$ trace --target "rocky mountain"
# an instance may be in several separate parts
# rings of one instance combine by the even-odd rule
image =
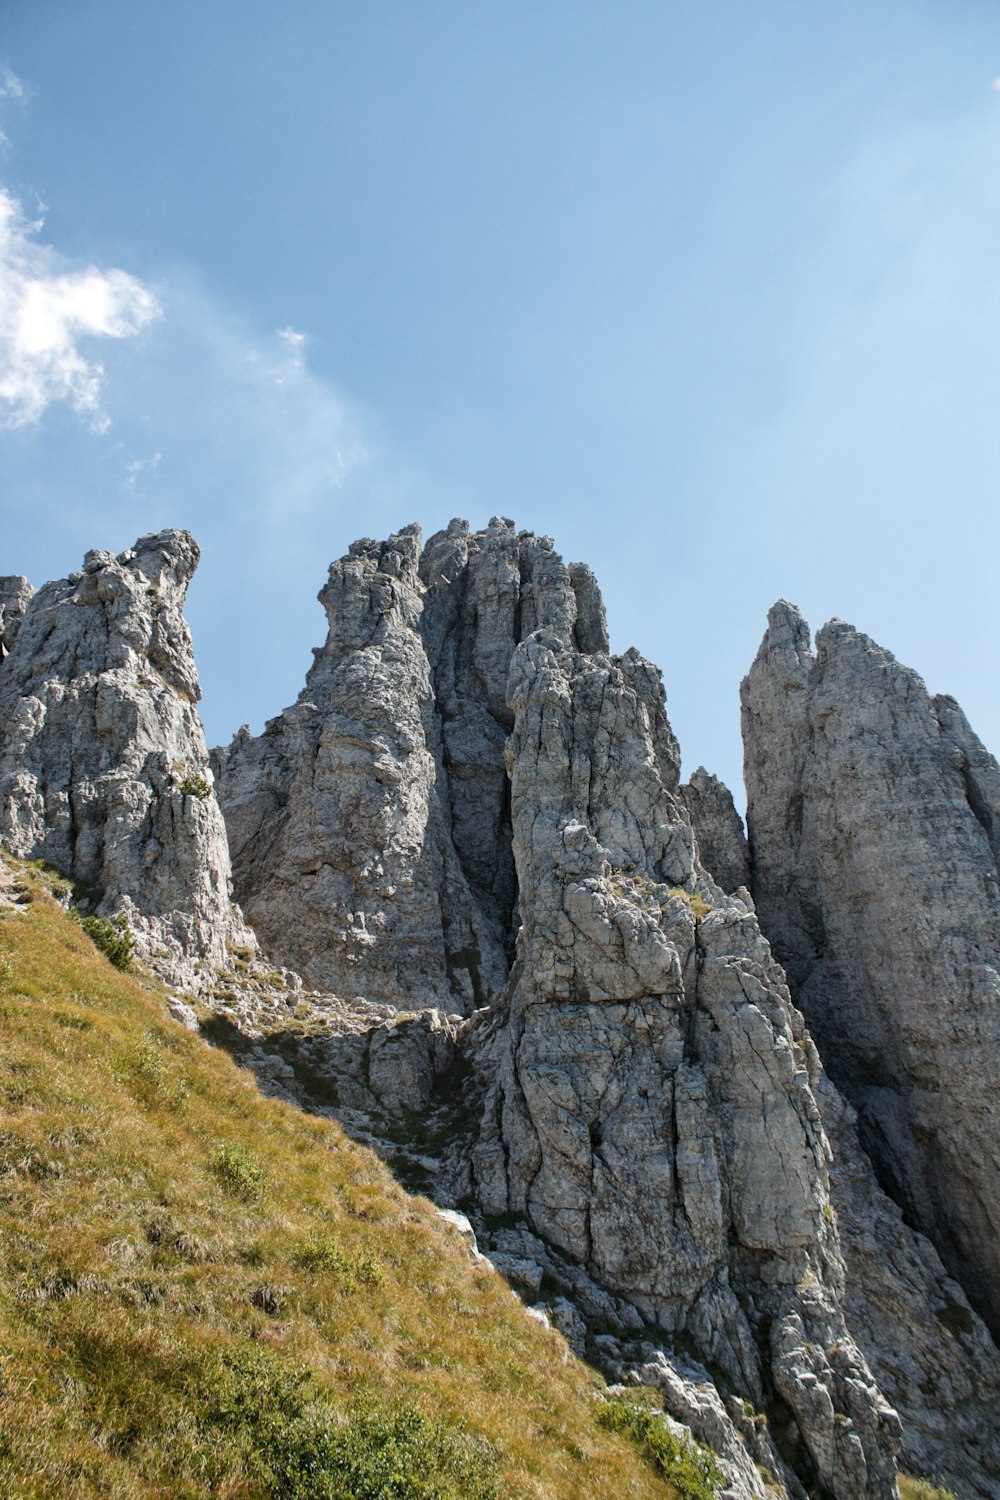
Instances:
[[[1000,773],[950,700],[929,700],[919,680],[847,626],[827,626],[813,658],[805,627],[790,606],[778,606],[744,689],[750,843],[726,787],[700,768],[684,786],[658,670],[634,651],[611,655],[601,594],[588,567],[564,564],[551,543],[498,518],[477,534],[457,520],[422,546],[419,528],[353,544],[319,593],[329,627],[298,700],[254,738],[246,729],[208,759],[196,712],[197,680],[181,607],[198,551],[187,533],[162,532],[123,554],[89,553],[81,573],[32,595],[21,579],[0,580],[0,839],[90,885],[97,910],[126,914],[146,958],[176,985],[203,993],[202,1025],[252,1066],[264,1089],[339,1119],[471,1224],[493,1264],[611,1380],[654,1387],[669,1419],[717,1450],[727,1497],[894,1496],[896,1458],[973,1496],[1000,1497],[1000,1362],[988,1327],[995,1289],[996,922]],[[252,961],[256,944],[305,981]]]
[[[23,578],[0,579],[0,841],[19,856],[46,860],[89,891],[95,911],[127,918],[140,954],[174,984],[198,991],[210,985],[232,942],[255,944],[230,899],[230,864],[224,825],[212,788],[204,734],[197,708],[200,691],[183,604],[200,552],[189,532],[166,531],[143,538],[121,555],[91,550],[79,572],[33,592]]]
[[[638,658],[580,654],[554,632],[538,631],[518,645],[508,686],[515,722],[509,745],[515,857],[523,916],[512,983],[469,1047],[489,1084],[471,1171],[475,1197],[487,1214],[514,1216],[639,1314],[643,1328],[691,1340],[702,1359],[757,1408],[773,1393],[786,1403],[805,1463],[832,1495],[892,1494],[895,1423],[848,1331],[841,1310],[843,1271],[828,1195],[826,1149],[814,1093],[818,1062],[750,909],[717,888],[698,863],[672,754],[658,754],[655,729],[664,712],[655,669]]]
[[[497,518],[483,534],[456,520],[421,551],[419,527],[410,527],[383,543],[359,541],[333,566],[320,596],[330,627],[298,701],[254,739],[244,730],[214,758],[231,845],[237,896],[268,949],[317,986],[398,1003],[431,1003],[463,1014],[494,999],[506,981],[515,932],[516,887],[504,745],[512,720],[505,693],[511,657],[519,640],[539,627],[559,628],[584,649],[608,649],[603,604],[589,568],[566,568],[548,540],[517,532],[512,522]]]
[[[908,1222],[928,1235],[995,1335],[1000,1329],[1000,877],[997,836],[1000,825],[1000,769],[971,730],[954,699],[930,697],[921,679],[853,627],[835,619],[820,631],[813,654],[807,626],[794,607],[781,602],[771,611],[766,635],[742,690],[753,894],[761,920],[813,1031],[831,1076],[857,1110],[861,1138],[883,1184],[900,1205]]]

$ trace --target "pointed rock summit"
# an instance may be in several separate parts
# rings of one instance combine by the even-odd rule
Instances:
[[[541,626],[585,650],[608,647],[603,603],[589,567],[566,568],[548,539],[517,532],[512,521],[494,518],[482,533],[457,520],[422,546],[419,526],[410,526],[383,543],[360,540],[332,567],[321,597],[329,630],[298,701],[254,739],[245,731],[214,757],[233,858],[237,895],[263,942],[311,983],[340,993],[464,1013],[493,999],[506,981],[514,938],[516,895],[504,744],[512,719],[505,695],[511,658],[519,641]]]
[[[703,866],[728,894],[750,887],[750,855],[742,821],[736,809],[732,794],[721,780],[699,767],[688,782],[681,786],[680,791],[696,837],[699,857]]]
[[[196,705],[201,693],[182,605],[200,553],[189,532],[170,530],[140,538],[126,553],[90,551],[80,571],[32,593],[23,579],[0,580],[3,656],[0,662],[0,841],[20,856],[47,860],[88,890],[99,913],[127,915],[138,952],[172,982],[189,990],[207,987],[232,938],[254,944],[230,902],[230,866],[224,826],[213,792],[204,735]]]
[[[1000,1330],[1000,875],[997,859],[1000,818],[1000,771],[951,698],[931,698],[919,676],[850,625],[835,619],[819,632],[813,655],[807,626],[795,608],[782,601],[770,612],[768,629],[742,690],[752,889],[762,926],[786,970],[832,1077],[858,1111],[861,1140],[909,1222],[926,1233],[996,1335]]]
[[[756,1404],[775,1391],[787,1402],[807,1463],[833,1496],[892,1495],[896,1425],[843,1321],[843,1269],[828,1198],[827,1147],[813,1090],[819,1075],[816,1056],[751,911],[704,876],[678,781],[675,753],[657,670],[632,651],[621,657],[580,654],[554,633],[540,629],[517,646],[507,690],[515,721],[507,752],[522,926],[511,981],[493,1013],[473,1023],[466,1047],[486,1086],[483,1118],[472,1160],[473,1188],[487,1214],[514,1217],[639,1315],[639,1322],[692,1342],[704,1360]]]

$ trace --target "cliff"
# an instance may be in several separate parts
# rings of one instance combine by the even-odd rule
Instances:
[[[995,1334],[1000,1328],[1000,915],[997,831],[1000,814],[1000,772],[951,699],[931,699],[921,679],[856,629],[836,619],[819,632],[814,655],[805,623],[793,607],[782,602],[771,611],[767,633],[742,690],[753,894],[760,918],[814,1032],[831,1075],[857,1110],[861,1137],[881,1180],[900,1204],[907,1221],[927,1234]]]
[[[564,563],[552,544],[497,517],[480,533],[457,520],[423,544],[418,527],[352,545],[319,592],[328,630],[296,704],[208,757],[197,709],[199,689],[182,603],[199,553],[187,532],[161,532],[119,555],[89,553],[81,572],[33,593],[23,578],[0,579],[0,838],[15,854],[47,861],[73,880],[81,908],[127,919],[143,961],[171,986],[201,997],[200,1026],[250,1068],[262,1089],[300,1110],[335,1116],[447,1209],[467,1214],[481,1250],[545,1320],[619,1388],[651,1387],[668,1430],[712,1445],[729,1500],[892,1497],[897,1458],[985,1500],[1000,1497],[1000,1367],[992,1335],[995,1223],[998,769],[950,699],[929,700],[919,679],[846,625],[827,626],[815,656],[798,613],[779,605],[743,690],[750,842],[726,787],[700,767],[685,785],[658,669],[635,651],[611,654],[601,593],[589,567]]]
[[[140,954],[170,981],[187,989],[205,989],[226,960],[229,942],[254,943],[230,901],[230,864],[224,825],[212,791],[207,749],[197,707],[200,689],[183,608],[188,585],[199,560],[199,549],[188,532],[168,531],[144,537],[122,554],[88,552],[80,571],[31,593],[23,579],[3,579],[0,672],[0,840],[16,854],[49,862],[84,888],[98,914],[127,917]]]

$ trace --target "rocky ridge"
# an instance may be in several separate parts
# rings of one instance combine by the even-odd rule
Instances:
[[[602,601],[589,568],[566,568],[548,539],[518,533],[511,521],[498,518],[477,535],[459,520],[421,546],[419,527],[408,527],[384,543],[360,540],[333,566],[320,596],[330,627],[298,701],[253,738],[246,729],[213,758],[232,851],[237,896],[263,942],[310,983],[339,993],[467,1013],[495,997],[506,980],[515,926],[516,893],[503,746],[511,721],[505,690],[511,656],[519,640],[539,626],[555,623],[594,647],[608,646]]]
[[[883,1402],[841,1315],[843,1269],[828,1199],[827,1148],[813,1092],[819,1062],[750,909],[717,888],[698,863],[672,754],[662,755],[655,730],[664,711],[658,673],[638,656],[583,655],[553,631],[538,631],[519,644],[507,688],[516,722],[508,745],[515,856],[523,915],[511,983],[493,1011],[469,1029],[468,1050],[486,1083],[483,1117],[470,1165],[474,1198],[488,1215],[511,1215],[638,1313],[645,1328],[668,1338],[692,1340],[702,1359],[757,1408],[779,1396],[790,1412],[785,1447],[835,1496],[891,1493],[897,1418]]]
[[[729,791],[700,768],[684,787],[658,671],[635,652],[611,656],[601,596],[589,568],[564,565],[551,544],[497,518],[479,534],[456,521],[421,548],[419,528],[353,546],[320,592],[330,628],[298,701],[254,739],[247,730],[211,757],[240,896],[274,964],[264,962],[229,895],[227,854],[196,709],[197,681],[180,607],[198,553],[187,533],[161,533],[119,556],[88,554],[83,573],[32,596],[22,580],[0,580],[0,763],[0,836],[20,852],[50,859],[79,881],[94,868],[101,911],[127,910],[145,955],[176,983],[201,989],[203,1029],[242,1057],[268,1091],[337,1117],[444,1207],[468,1213],[482,1249],[531,1305],[614,1380],[657,1387],[667,1413],[720,1453],[728,1497],[804,1496],[811,1485],[842,1499],[893,1495],[900,1406],[907,1461],[984,1497],[997,1497],[997,1348],[926,1240],[903,1224],[859,1144],[853,1113],[831,1086],[775,957],[801,917],[748,893],[749,853]],[[940,700],[980,828],[996,837],[996,768],[949,700]],[[785,776],[800,773],[801,745],[778,733],[771,750]],[[803,900],[812,900],[811,870],[803,859]]]
[[[899,1206],[881,1189],[872,1163],[859,1141],[856,1113],[823,1071],[815,1092],[831,1149],[829,1169],[830,1193],[846,1269],[846,1318],[884,1394],[904,1418],[900,1463],[908,1472],[941,1476],[958,1494],[1000,1500],[1000,1351],[959,1285],[947,1272],[930,1240],[905,1223]],[[721,832],[727,835],[731,827],[725,798],[709,805],[721,808]]]
[[[477,1209],[492,1252],[519,1267],[538,1266],[624,1335],[687,1336],[757,1404],[776,1392],[789,1404],[788,1447],[838,1495],[890,1492],[895,1427],[839,1314],[842,1273],[826,1190],[826,1147],[810,1085],[817,1061],[749,908],[705,879],[679,783],[679,757],[656,668],[633,652],[611,658],[601,599],[589,570],[565,567],[551,545],[498,519],[476,536],[456,522],[419,552],[417,531],[353,546],[321,594],[331,628],[298,703],[255,740],[244,733],[215,759],[241,899],[261,932],[312,979],[405,1006],[419,993],[459,1009],[492,998],[455,1036],[464,1067],[489,1082],[477,1141],[452,1140],[438,1195]],[[424,1109],[454,1039],[425,1014],[382,1034],[325,1044],[341,1110],[388,1103],[378,1084],[380,1058],[396,1056],[394,1099]],[[439,895],[443,881],[450,915],[463,915],[490,992],[456,991]],[[343,894],[322,919],[302,911],[331,872]],[[504,989],[510,926],[515,907],[521,918],[510,981]],[[329,924],[346,904],[353,914],[354,936]],[[300,922],[311,950],[297,954],[287,934]],[[507,1235],[488,1235],[489,1216],[515,1220]],[[402,907],[388,903],[385,880],[407,892]],[[270,1063],[273,1082],[288,1085],[283,1066]],[[388,829],[408,834],[388,848]],[[775,1451],[772,1472],[788,1470]]]

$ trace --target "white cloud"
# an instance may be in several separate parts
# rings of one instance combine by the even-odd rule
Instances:
[[[125,462],[125,488],[132,495],[138,494],[145,478],[159,466],[163,454],[155,452],[147,458],[134,458]]]
[[[160,313],[156,295],[139,280],[120,269],[69,270],[53,249],[36,239],[42,223],[28,221],[18,200],[0,188],[0,423],[13,428],[37,422],[51,403],[65,401],[96,430],[105,431],[111,421],[101,405],[104,367],[81,348],[83,342],[98,338],[124,339],[134,335]],[[0,88],[10,92],[12,75],[0,74]]]
[[[12,99],[20,101],[26,100],[28,96],[28,89],[22,80],[18,78],[8,66],[0,64],[0,99]]]
[[[176,267],[157,281],[164,316],[155,338],[108,358],[106,401],[114,417],[117,444],[113,452],[120,485],[119,502],[127,514],[137,515],[137,501],[154,513],[189,517],[197,507],[193,528],[207,541],[212,529],[252,537],[265,559],[313,544],[313,528],[327,526],[332,506],[350,502],[358,484],[372,485],[371,458],[365,436],[366,415],[315,371],[306,358],[310,337],[290,327],[264,331],[218,300],[192,274]],[[108,491],[101,504],[114,509],[115,501]]]
[[[304,347],[307,335],[287,326],[277,331],[287,351],[290,362],[297,368],[302,368],[303,362]]]

